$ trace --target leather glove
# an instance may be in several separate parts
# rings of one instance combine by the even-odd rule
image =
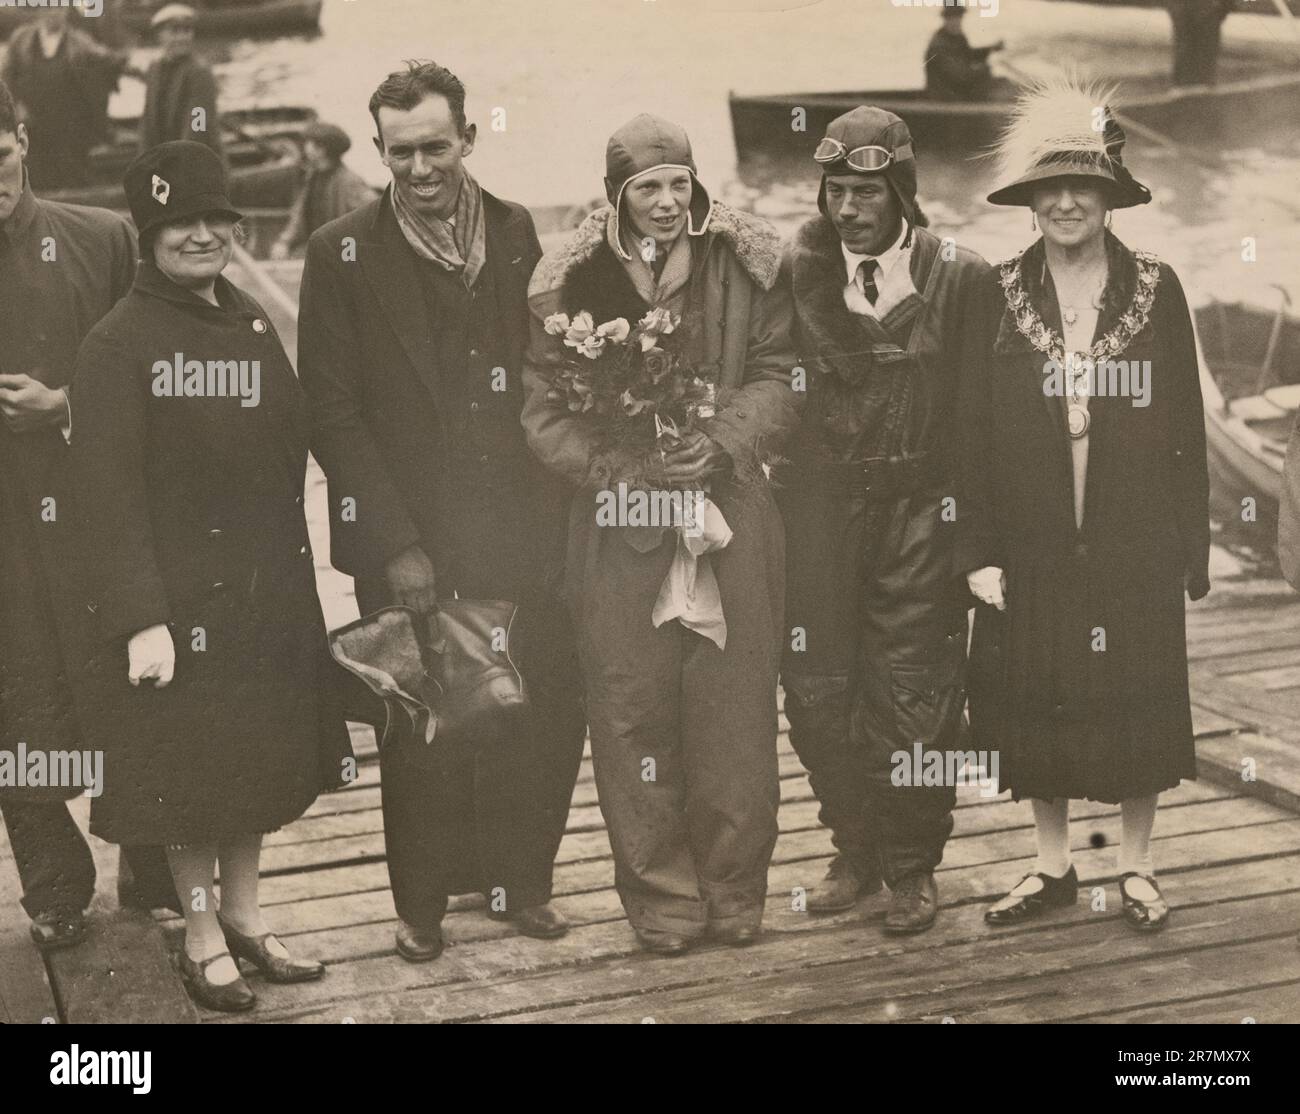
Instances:
[[[1000,568],[993,566],[987,566],[967,573],[967,582],[970,592],[983,603],[993,606],[1000,611],[1005,609],[1006,579],[1004,571]]]
[[[173,680],[175,664],[175,650],[169,628],[164,624],[158,624],[137,632],[128,642],[128,657],[129,663],[128,678],[132,686],[138,687],[142,679],[153,680],[155,688],[163,688]]]

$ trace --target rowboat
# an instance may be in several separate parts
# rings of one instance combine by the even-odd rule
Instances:
[[[278,107],[236,110],[222,113],[224,149],[228,164],[230,199],[235,206],[264,209],[291,206],[302,177],[300,136],[303,129],[317,117],[313,108]],[[110,120],[110,141],[93,149],[90,156],[91,185],[47,192],[48,198],[73,203],[125,210],[126,202],[121,183],[126,168],[138,152],[138,119],[123,118]]]
[[[1208,454],[1212,468],[1233,494],[1254,496],[1275,512],[1280,493],[1287,442],[1300,407],[1300,319],[1289,313],[1290,301],[1284,290],[1277,310],[1269,310],[1257,304],[1210,301],[1194,310]]]
[[[967,159],[990,149],[1007,122],[1018,85],[1005,79],[996,85],[994,99],[981,102],[960,102],[931,99],[923,89],[868,90],[843,92],[728,95],[738,163],[745,178],[769,164],[801,165],[811,173],[811,153],[829,121],[859,105],[873,105],[893,112],[907,122],[919,158]],[[1195,144],[1237,143],[1284,120],[1300,117],[1300,73],[1293,68],[1207,86],[1173,87],[1163,75],[1146,74],[1122,81],[1124,126],[1158,135],[1163,142]],[[1260,112],[1261,103],[1268,103],[1268,112]]]
[[[234,37],[313,32],[318,30],[323,0],[193,0],[188,1],[197,11],[197,31],[198,35]],[[141,35],[149,34],[151,16],[162,5],[156,0],[131,0],[118,5],[112,20],[119,27]],[[6,36],[33,14],[20,7],[0,7],[0,37]]]
[[[1232,0],[1232,14],[1276,16],[1283,14],[1279,9],[1277,0]],[[1165,8],[1168,0],[1049,0],[1049,2],[1061,2],[1082,3],[1095,6],[1146,8]],[[1292,16],[1300,16],[1300,0],[1283,0]]]

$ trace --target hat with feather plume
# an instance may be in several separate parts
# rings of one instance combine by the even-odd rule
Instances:
[[[1050,180],[1062,177],[1091,177],[1106,182],[1110,208],[1125,208],[1150,202],[1152,193],[1123,166],[1122,155],[1126,134],[1110,108],[1115,89],[1084,83],[1070,75],[1053,77],[1033,85],[1019,96],[1004,132],[991,154],[998,159],[1000,180],[1007,183],[988,195],[987,201],[997,205],[1032,206],[1034,191]]]

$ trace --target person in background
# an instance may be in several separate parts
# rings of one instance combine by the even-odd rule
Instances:
[[[287,225],[273,245],[270,254],[273,259],[285,259],[320,227],[374,200],[375,192],[355,173],[346,167],[341,160],[352,144],[350,138],[340,127],[322,122],[314,122],[304,130],[304,159],[307,169],[307,176],[293,204]]]
[[[768,453],[778,453],[797,425],[801,397],[793,388],[792,308],[788,286],[780,278],[780,238],[765,220],[713,201],[697,177],[689,139],[679,124],[642,113],[617,130],[606,144],[605,189],[609,204],[588,216],[566,244],[544,257],[530,283],[531,340],[525,370],[524,424],[532,451],[572,489],[566,588],[578,633],[599,802],[611,838],[619,896],[642,948],[661,955],[681,955],[707,935],[730,946],[747,946],[759,939],[779,806],[776,687],[783,634],[784,534],[768,483],[742,481]],[[604,445],[598,430],[551,397],[553,370],[564,358],[564,345],[545,328],[548,316],[589,312],[595,322],[638,321],[653,309],[678,314],[690,365],[714,374],[719,397],[715,415],[661,454]],[[670,527],[602,526],[595,510],[600,497],[643,474],[658,488],[710,486],[710,497],[734,534],[727,545],[700,558],[710,564],[721,610],[693,627],[683,618],[653,623],[654,604],[675,561],[677,533]]]
[[[169,3],[157,11],[150,22],[162,48],[162,55],[150,65],[145,77],[146,91],[140,126],[139,147],[141,151],[150,150],[165,141],[190,140],[204,143],[220,156],[222,152],[221,125],[217,101],[217,83],[212,70],[195,56],[194,47],[197,13],[186,4]]]
[[[984,914],[989,925],[1016,924],[1075,902],[1079,883],[1069,844],[1069,801],[1080,798],[1120,805],[1122,819],[1118,864],[1124,922],[1138,932],[1158,931],[1168,923],[1169,908],[1155,880],[1151,838],[1160,792],[1197,776],[1188,679],[1184,596],[1197,601],[1209,593],[1209,481],[1196,345],[1188,305],[1174,270],[1149,253],[1128,248],[1109,228],[1112,211],[1148,203],[1152,195],[1123,165],[1124,130],[1107,108],[1098,131],[1095,108],[1109,103],[1107,91],[1056,78],[1024,93],[999,148],[1003,185],[988,196],[992,204],[1026,207],[1042,236],[1001,267],[986,289],[991,340],[963,383],[956,562],[977,601],[968,686],[973,747],[1000,753],[1000,785],[1032,803],[1038,856],[1030,872]]]
[[[327,477],[332,563],[353,578],[362,615],[396,603],[428,615],[440,596],[510,600],[518,606],[517,657],[532,699],[532,726],[510,742],[429,757],[423,744],[401,739],[381,750],[381,782],[387,863],[398,920],[397,953],[410,962],[433,961],[443,950],[442,922],[451,894],[482,893],[492,918],[511,921],[525,935],[546,939],[564,935],[569,923],[551,903],[553,865],[563,835],[584,743],[585,726],[574,638],[553,582],[563,541],[564,492],[529,455],[519,417],[523,404],[520,371],[528,330],[526,287],[541,250],[529,211],[484,191],[465,166],[477,131],[465,118],[465,87],[452,72],[433,62],[411,62],[382,81],[370,99],[376,146],[393,178],[383,197],[318,229],[308,242],[301,294],[300,371],[313,416],[313,452]]]
[[[988,60],[989,55],[1004,48],[1002,40],[988,46],[973,49],[962,29],[965,7],[944,7],[941,13],[942,24],[928,43],[925,60],[926,90],[929,97],[942,100],[977,101],[989,99],[994,83]]]
[[[50,7],[12,33],[1,75],[13,95],[32,142],[27,166],[34,188],[41,192],[82,186],[88,181],[89,151],[106,136],[108,102],[128,61],[125,52],[111,52],[79,27],[69,24],[70,8]]]
[[[1233,10],[1233,0],[1164,0],[1170,15],[1173,31],[1173,83],[1180,86],[1215,83],[1221,40],[1221,27],[1228,14]]]
[[[236,964],[246,959],[272,982],[295,983],[322,977],[321,963],[292,958],[266,924],[259,900],[259,862],[263,836],[301,816],[321,791],[343,784],[351,752],[319,601],[303,504],[309,427],[304,399],[288,357],[263,308],[221,275],[231,258],[235,222],[219,157],[194,141],[172,141],[135,158],[123,184],[140,239],[141,261],[130,292],[89,333],[78,352],[72,466],[96,639],[86,673],[85,738],[104,753],[104,792],[91,803],[91,832],[111,842],[163,844],[184,906],[185,940],[178,958],[182,980],[197,1003],[219,1011],[246,1010],[256,1001]],[[218,862],[222,881],[219,908],[212,888]]]
[[[837,913],[887,882],[892,893],[883,928],[890,933],[922,932],[933,924],[939,907],[934,875],[953,827],[954,785],[894,785],[895,755],[956,748],[962,721],[968,597],[963,579],[951,569],[954,529],[943,513],[954,492],[957,388],[966,354],[979,347],[974,295],[990,268],[976,253],[942,244],[918,216],[916,161],[907,124],[891,112],[863,105],[831,122],[814,155],[822,173],[817,216],[799,228],[790,252],[801,361],[812,376],[800,430],[789,446],[778,495],[787,534],[786,626],[803,637],[787,641],[781,673],[792,744],[808,771],[837,851],[823,881],[806,889],[809,911]]]
[[[0,307],[0,543],[0,748],[13,753],[19,743],[44,752],[84,749],[78,723],[79,665],[88,648],[87,618],[73,541],[75,514],[66,475],[73,372],[77,347],[94,324],[129,290],[137,262],[130,224],[108,211],[39,200],[24,169],[31,144],[8,87],[0,82]],[[23,906],[32,918],[32,938],[43,948],[66,947],[83,940],[96,876],[92,856],[64,802],[81,794],[82,786],[46,787],[0,787],[0,804],[23,887]],[[134,877],[126,886],[141,905],[180,909],[159,847],[126,847],[119,878]],[[54,263],[44,255],[50,241],[58,247]]]

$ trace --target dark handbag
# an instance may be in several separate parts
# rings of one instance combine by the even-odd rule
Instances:
[[[512,656],[510,641],[518,610],[510,601],[448,599],[425,617],[406,607],[387,607],[330,632],[331,652],[338,663],[361,680],[385,708],[380,744],[381,748],[400,733],[425,743],[489,745],[505,740],[518,731],[530,705],[524,680]],[[376,722],[362,711],[360,722]]]

